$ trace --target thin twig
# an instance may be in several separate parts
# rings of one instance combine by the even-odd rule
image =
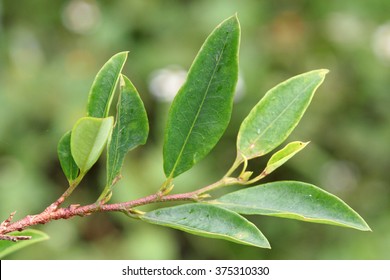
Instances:
[[[191,192],[187,193],[162,196],[159,194],[154,194],[138,199],[126,202],[109,204],[94,203],[89,205],[81,206],[77,204],[71,205],[65,208],[58,208],[56,209],[48,207],[42,212],[39,214],[33,215],[29,215],[15,222],[10,223],[14,213],[11,214],[10,217],[1,224],[0,236],[5,236],[5,234],[16,231],[21,231],[31,226],[39,224],[45,224],[53,220],[64,219],[69,219],[76,216],[80,216],[81,217],[89,215],[96,212],[122,212],[125,210],[129,211],[135,207],[158,202],[179,201],[197,201],[198,199],[196,192]],[[12,240],[8,236],[1,240]]]

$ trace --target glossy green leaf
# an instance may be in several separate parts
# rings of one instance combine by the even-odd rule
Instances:
[[[23,240],[15,242],[0,240],[0,258],[1,258],[14,252],[36,243],[39,242],[49,239],[49,236],[43,232],[36,230],[29,229],[31,230],[26,230],[21,232],[17,232],[9,233],[9,235],[16,236],[29,236],[33,237],[29,240]]]
[[[309,142],[303,143],[305,142],[296,141],[288,144],[282,149],[273,154],[268,162],[266,167],[263,173],[268,174],[269,174],[282,165],[286,162],[305,147]]]
[[[173,101],[168,117],[163,149],[164,171],[167,177],[173,178],[189,169],[200,160],[206,156],[216,144],[224,132],[230,120],[234,93],[238,77],[238,55],[240,36],[240,27],[237,17],[233,16],[220,24],[209,36],[201,48],[190,69],[186,80]]]
[[[211,205],[197,203],[193,204],[188,204],[155,210],[147,213],[140,218],[147,222],[177,229],[197,235],[212,238],[223,239],[242,244],[266,248],[270,248],[268,241],[256,226],[237,213]]]
[[[120,173],[124,158],[128,151],[129,151],[140,145],[145,144],[148,136],[149,128],[147,115],[142,101],[136,89],[128,78],[122,75],[120,90],[120,98],[118,102],[116,123],[112,132],[112,136],[108,144],[107,157],[107,185],[111,185],[115,179]]]
[[[71,151],[71,146],[70,142],[71,136],[71,131],[68,131],[60,140],[58,144],[57,151],[60,164],[65,175],[69,182],[70,183],[75,179],[77,178],[79,171],[79,169],[72,156]]]
[[[125,63],[127,58],[128,52],[120,52],[112,57],[105,63],[96,76],[90,90],[89,95],[87,107],[87,116],[101,118],[107,117],[109,112],[111,103],[120,74]]]
[[[323,81],[329,70],[316,70],[293,77],[271,89],[250,112],[241,125],[238,135],[237,142],[238,155],[247,159],[258,157],[268,153],[281,144],[288,136],[296,126],[302,117],[312,99],[316,90]]]
[[[82,174],[84,174],[93,166],[100,156],[111,133],[113,125],[113,117],[103,118],[84,117],[77,121],[72,131],[71,138],[71,151],[74,159]]]
[[[366,222],[355,211],[339,198],[313,185],[301,182],[289,181],[280,181],[257,186],[230,193],[210,202],[214,204],[242,214],[253,214],[274,216],[292,219],[296,219],[309,222],[320,223],[348,227],[364,231],[369,231],[370,229]]]

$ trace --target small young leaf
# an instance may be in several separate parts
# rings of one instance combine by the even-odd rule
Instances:
[[[269,174],[282,165],[295,155],[297,153],[307,146],[306,145],[310,142],[303,143],[305,142],[303,142],[296,141],[288,144],[282,149],[278,151],[274,154],[272,156],[268,162],[266,167],[263,173],[268,174]]]
[[[71,151],[74,159],[82,174],[85,174],[94,164],[98,160],[111,133],[113,124],[113,117],[101,118],[85,117],[78,120],[73,128],[71,136]]]
[[[78,178],[77,177],[79,172],[79,169],[72,156],[71,151],[71,146],[70,142],[71,136],[71,131],[68,131],[60,140],[58,144],[57,151],[60,163],[63,171],[66,177],[70,184],[74,179]]]
[[[9,235],[16,236],[29,236],[33,237],[29,240],[24,240],[16,242],[7,241],[3,240],[0,240],[0,258],[1,258],[14,252],[24,248],[25,247],[33,244],[39,242],[49,239],[49,236],[43,232],[36,230],[29,229],[31,230],[26,230],[21,232],[17,232],[9,233]]]
[[[148,136],[149,128],[147,116],[143,103],[136,89],[128,78],[124,76],[121,76],[120,94],[120,98],[118,102],[116,123],[113,130],[112,135],[108,143],[107,158],[107,185],[111,186],[116,176],[119,175],[126,153],[138,146],[145,144]]]
[[[164,165],[164,171],[167,177],[175,177],[191,168],[195,164],[206,156],[216,144],[224,132],[230,120],[234,93],[238,77],[238,53],[240,37],[240,27],[237,17],[233,16],[220,24],[209,36],[201,48],[190,69],[185,83],[179,91],[174,100],[170,109],[165,134],[163,153]]]
[[[238,155],[247,159],[258,157],[268,153],[281,144],[288,136],[296,126],[302,117],[312,99],[316,90],[322,83],[329,70],[315,70],[293,77],[271,89],[250,112],[241,125],[238,135],[237,142]]]
[[[155,210],[147,213],[139,218],[147,222],[177,229],[197,235],[212,238],[222,239],[246,245],[256,246],[263,248],[270,248],[268,241],[256,226],[241,216],[234,212],[211,205],[197,203],[195,204],[188,204]]]
[[[313,185],[301,182],[289,181],[280,181],[257,186],[230,193],[210,202],[217,206],[226,208],[242,214],[253,214],[274,216],[305,221],[310,222],[328,224],[353,228],[364,231],[369,231],[370,229],[366,222],[351,208],[347,204],[337,197]]]
[[[87,108],[87,116],[101,118],[107,117],[109,112],[111,103],[120,74],[125,63],[127,58],[128,52],[120,52],[112,57],[105,63],[96,76],[89,93]]]

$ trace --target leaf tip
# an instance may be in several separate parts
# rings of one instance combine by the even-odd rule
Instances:
[[[239,22],[238,16],[238,12],[237,12],[232,16],[231,17],[232,19],[233,17],[235,21]]]
[[[217,28],[218,28],[225,24],[230,22],[234,25],[236,25],[239,30],[240,28],[240,23],[238,18],[238,14],[237,12],[231,16],[227,18],[218,25]]]
[[[269,242],[265,237],[264,239],[266,240],[261,240],[261,244],[250,244],[253,246],[264,249],[269,249],[271,250],[272,248]]]
[[[373,232],[373,231],[367,223],[362,219],[363,221],[362,226],[359,228],[358,229],[362,231],[364,231]]]
[[[130,51],[123,51],[116,54],[118,57],[120,55],[124,55],[127,59],[129,52]]]
[[[308,141],[304,142],[300,142],[300,145],[304,147],[306,147],[309,143],[310,145],[311,141]]]
[[[318,71],[321,76],[324,76],[330,72],[330,70],[326,69],[319,69]]]

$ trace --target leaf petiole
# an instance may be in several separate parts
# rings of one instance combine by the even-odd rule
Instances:
[[[225,177],[230,177],[237,169],[244,161],[244,168],[241,174],[243,173],[247,166],[247,161],[238,154],[233,164],[224,176]]]
[[[111,186],[109,186],[107,185],[104,189],[102,193],[100,195],[96,202],[98,204],[104,204],[108,202],[111,198],[112,195]]]
[[[218,181],[212,184],[202,188],[194,192],[197,196],[202,195],[208,192],[213,191],[222,187],[233,185],[239,183],[239,180],[236,178],[230,177],[226,177],[226,176],[224,177]]]

